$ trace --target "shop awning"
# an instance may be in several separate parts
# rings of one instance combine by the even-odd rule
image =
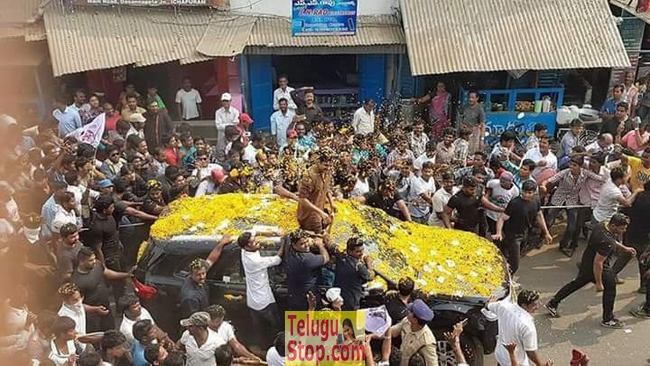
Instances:
[[[176,11],[148,8],[95,8],[89,9],[75,8],[74,12],[50,6],[46,10],[44,16],[54,76],[91,70],[112,68],[125,65],[145,66],[175,61],[186,63],[202,61],[210,58],[196,53],[196,47],[212,19],[219,16],[207,9],[187,9]]]
[[[313,36],[293,37],[291,29],[291,19],[280,17],[260,17],[254,27],[246,48],[245,53],[250,54],[330,54],[383,53],[403,53],[405,49],[404,31],[397,17],[393,15],[379,15],[377,16],[359,16],[357,33],[352,36]]]
[[[413,75],[437,74],[468,71],[529,70],[547,70],[554,69],[626,67],[630,65],[624,46],[606,0],[548,0],[542,1],[512,0],[400,0],[409,59]]]
[[[637,12],[636,7],[639,0],[632,1],[630,5],[630,0],[610,0],[610,3],[614,5],[623,9],[629,13],[642,20],[649,24],[650,24],[650,11],[646,12]]]
[[[207,56],[216,57],[231,57],[242,53],[245,47],[257,18],[248,16],[221,16],[212,18],[200,41],[196,47],[196,51]]]

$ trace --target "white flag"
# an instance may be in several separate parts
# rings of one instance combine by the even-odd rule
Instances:
[[[69,133],[66,137],[72,136],[76,138],[79,143],[86,143],[91,145],[96,148],[100,144],[105,127],[105,113],[102,113],[95,118],[92,122]]]

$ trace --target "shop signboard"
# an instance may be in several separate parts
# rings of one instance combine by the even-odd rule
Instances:
[[[292,0],[292,36],[338,35],[355,35],[357,26],[357,10],[358,0]]]
[[[97,6],[117,5],[128,6],[150,6],[154,7],[159,6],[196,6],[211,7],[221,9],[228,9],[230,4],[230,0],[72,0],[74,4],[78,5]]]

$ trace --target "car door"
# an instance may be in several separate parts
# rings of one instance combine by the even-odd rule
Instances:
[[[250,322],[250,317],[248,309],[246,305],[246,286],[244,273],[241,261],[241,248],[236,245],[227,245],[224,248],[219,259],[213,266],[208,273],[206,282],[210,288],[210,303],[222,305],[226,311],[226,319],[230,320],[235,327],[242,328]]]

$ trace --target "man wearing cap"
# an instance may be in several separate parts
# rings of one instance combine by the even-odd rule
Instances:
[[[164,113],[160,112],[158,101],[151,99],[147,105],[148,111],[143,115],[146,119],[144,127],[145,140],[150,151],[157,147],[163,147],[163,136],[164,136],[174,133],[174,125],[168,113]]]
[[[205,260],[199,258],[190,263],[190,274],[183,282],[180,293],[180,309],[182,317],[187,317],[208,307],[209,303],[209,288],[206,284],[207,271],[211,268],[213,264],[217,262],[225,246],[233,241],[230,235],[224,235],[220,241],[216,245]]]
[[[436,338],[427,324],[434,318],[434,313],[424,301],[418,299],[406,306],[409,311],[409,315],[399,323],[390,327],[390,337],[401,337],[401,357],[400,366],[407,366],[412,356],[419,354],[425,360],[425,365],[430,366],[438,365],[438,357],[436,351]]]
[[[276,256],[266,256],[262,257],[260,253],[260,243],[255,240],[255,233],[246,232],[238,237],[237,243],[242,248],[241,255],[242,264],[245,273],[246,287],[246,302],[248,307],[251,311],[252,319],[257,329],[265,329],[265,335],[274,335],[280,328],[280,314],[272,291],[269,283],[268,268],[281,265],[285,240],[283,240]],[[265,343],[259,345],[265,347],[270,344],[270,339],[263,339],[266,337],[260,337]]]
[[[367,255],[364,256],[364,247],[365,243],[361,238],[353,237],[348,240],[346,246],[346,253],[335,252],[336,260],[336,266],[334,286],[341,289],[341,295],[343,299],[343,305],[342,310],[347,311],[359,310],[360,305],[360,301],[363,294],[363,285],[374,278],[373,262],[371,257]]]
[[[129,116],[128,122],[132,125],[128,131],[125,136],[127,139],[130,135],[134,134],[143,139],[145,138],[144,127],[146,120],[143,114],[139,113],[134,113]]]
[[[225,130],[226,126],[233,126],[239,124],[240,115],[240,111],[231,106],[232,97],[230,93],[222,93],[221,100],[222,107],[215,112],[215,124],[217,131],[217,144],[216,148],[217,158],[221,161],[223,161],[225,157],[225,150],[227,142],[225,138]]]
[[[181,326],[187,328],[183,333],[177,345],[180,349],[185,351],[187,359],[185,365],[188,366],[216,366],[216,362],[214,354],[215,350],[224,343],[221,337],[215,332],[208,327],[211,319],[207,312],[194,312],[191,316],[180,321]]]

